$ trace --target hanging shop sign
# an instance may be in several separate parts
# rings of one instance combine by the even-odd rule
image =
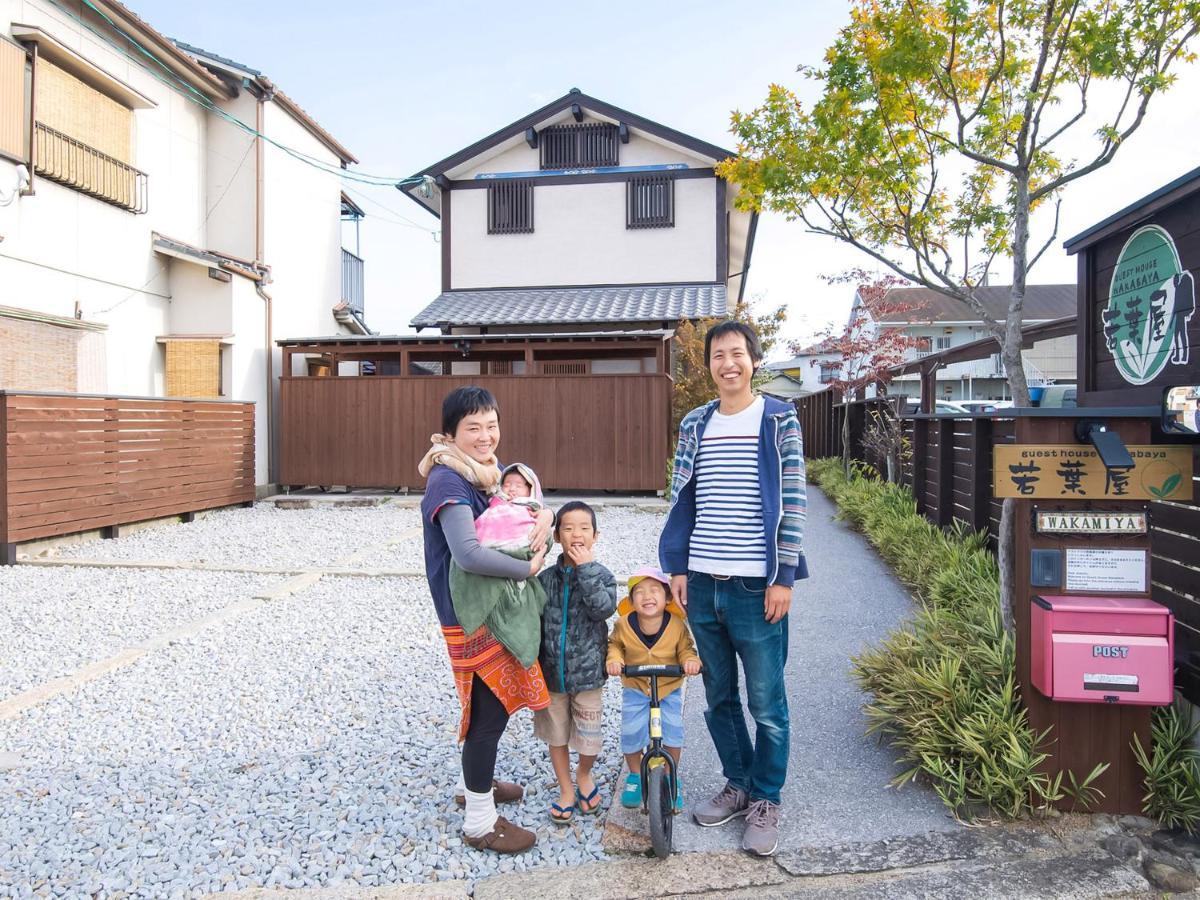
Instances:
[[[1095,450],[1082,445],[998,445],[993,450],[993,491],[996,498],[1056,499],[1155,500],[1185,501],[1193,498],[1191,446],[1149,445],[1127,447],[1135,465],[1127,469],[1109,469],[1104,466]]]
[[[1188,325],[1196,310],[1196,294],[1193,275],[1183,268],[1175,242],[1165,229],[1157,225],[1146,225],[1133,232],[1119,254],[1110,285],[1107,306],[1102,313],[1105,346],[1113,358],[1118,372],[1129,384],[1139,386],[1153,382],[1169,366],[1187,366],[1190,354]]]
[[[1036,529],[1038,533],[1047,534],[1145,534],[1147,530],[1147,517],[1145,513],[1127,513],[1116,511],[1098,511],[1037,511],[1036,516]]]

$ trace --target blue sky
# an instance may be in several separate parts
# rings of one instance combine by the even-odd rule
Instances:
[[[134,11],[164,33],[263,71],[362,160],[357,169],[370,174],[405,176],[471,143],[573,87],[716,144],[734,147],[728,131],[730,111],[755,107],[773,81],[810,93],[811,89],[794,71],[799,63],[817,63],[848,14],[843,1],[657,4],[620,2],[563,6],[531,3],[325,3],[213,0],[188,5],[168,0],[128,0]],[[368,216],[362,226],[362,254],[366,261],[366,309],[370,327],[385,333],[408,332],[407,320],[439,292],[439,254],[432,233],[439,223],[394,189],[354,186]],[[1060,236],[1069,236],[1200,163],[1200,118],[1185,100],[1200,93],[1200,73],[1192,66],[1171,94],[1161,99],[1138,134],[1111,165],[1066,194]],[[845,286],[829,287],[820,278],[867,262],[852,250],[805,233],[803,227],[769,214],[761,223],[747,291],[769,305],[789,305],[788,336],[806,337],[830,320],[844,319],[851,299]],[[1074,281],[1074,260],[1055,250],[1049,253],[1030,278],[1034,282]],[[1010,280],[1002,271],[993,282]]]

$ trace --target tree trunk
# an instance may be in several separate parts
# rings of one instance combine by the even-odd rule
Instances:
[[[1013,268],[1012,283],[1001,348],[1001,355],[1005,370],[1013,395],[1014,406],[1031,406],[1029,389],[1021,355],[1023,316],[1023,305],[1026,289],[1029,231],[1029,175],[1023,171],[1015,177],[1013,207],[1014,217],[1012,251]]]
[[[1010,637],[1015,638],[1015,598],[1016,594],[1015,575],[1016,564],[1015,547],[1015,500],[1011,498],[1003,499],[998,539],[998,564],[1000,576],[1000,618],[1005,631]]]
[[[1029,231],[1029,174],[1021,171],[1015,177],[1013,202],[1014,222],[1012,250],[1013,275],[1001,349],[1002,360],[1012,393],[1014,406],[1027,407],[1031,405],[1030,393],[1021,355],[1022,341],[1023,305],[1026,289]],[[1016,636],[1014,615],[1016,592],[1015,574],[1016,570],[1015,548],[1016,500],[1010,498],[1003,500],[998,539],[998,563],[1000,579],[1000,617],[1005,631],[1011,636]]]
[[[850,410],[848,401],[843,400],[842,438],[842,446],[843,466],[845,475],[849,477],[851,472],[850,459]]]

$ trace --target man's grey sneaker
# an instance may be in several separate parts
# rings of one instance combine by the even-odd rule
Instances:
[[[778,826],[780,811],[780,805],[766,800],[756,800],[751,802],[745,814],[746,824],[743,839],[743,849],[752,854],[765,857],[775,854],[778,844]]]
[[[719,793],[709,800],[695,806],[692,813],[694,821],[701,826],[708,827],[721,825],[736,817],[745,815],[749,804],[749,799],[746,792],[727,783]]]

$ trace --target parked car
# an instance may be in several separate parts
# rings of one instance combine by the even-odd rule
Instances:
[[[964,400],[960,401],[955,401],[956,404],[965,408],[968,412],[975,413],[993,413],[997,410],[999,401],[991,400]]]
[[[935,413],[940,414],[963,415],[968,413],[967,409],[959,403],[945,400],[938,400],[935,404]],[[919,411],[919,400],[912,398],[908,398],[905,402],[903,413],[908,414],[913,414]]]
[[[1078,406],[1077,399],[1077,388],[1075,384],[1048,385],[1042,390],[1040,401],[1034,404],[1041,407],[1056,408],[1074,408]]]

